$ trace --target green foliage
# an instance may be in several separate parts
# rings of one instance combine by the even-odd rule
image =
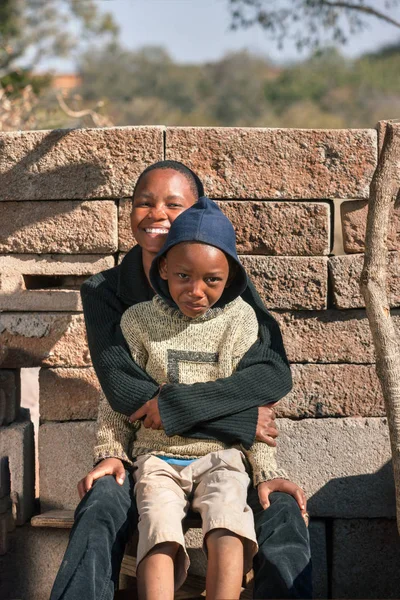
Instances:
[[[306,47],[316,49],[327,44],[336,45],[346,44],[350,36],[363,30],[371,19],[380,20],[400,29],[400,0],[382,0],[378,2],[359,0],[340,1],[330,0],[280,0],[276,2],[269,0],[228,0],[228,4],[231,14],[231,29],[237,29],[258,26],[266,32],[270,40],[274,40],[281,48],[288,39],[294,40],[299,49]]]
[[[163,48],[143,48],[137,51],[128,51],[115,44],[102,51],[91,49],[81,58],[80,68],[83,84],[80,93],[87,104],[103,100],[105,113],[118,125],[139,124],[246,126],[319,127],[372,127],[378,119],[395,117],[400,109],[400,48],[380,51],[373,55],[367,55],[355,61],[346,60],[335,48],[316,53],[308,60],[283,67],[277,67],[264,58],[244,51],[230,54],[213,63],[190,65],[176,64]]]
[[[66,56],[80,46],[81,42],[103,34],[116,35],[117,29],[110,15],[100,13],[94,0],[1,0],[0,5],[0,75],[4,75],[22,65],[33,68],[45,57]]]

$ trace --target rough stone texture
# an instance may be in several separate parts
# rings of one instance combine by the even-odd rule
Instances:
[[[285,346],[290,362],[297,363],[362,363],[366,364],[374,362],[374,350],[367,318],[364,310],[353,310],[343,311],[328,310],[321,311],[273,313],[280,324]],[[392,313],[396,327],[400,331],[400,311],[396,308]]]
[[[0,133],[0,200],[26,200],[104,198],[115,198],[132,195],[133,187],[138,176],[146,166],[163,158],[163,127],[117,127],[108,129],[85,129]]]
[[[394,516],[395,512],[393,479],[386,419],[372,418],[350,418],[346,419],[306,419],[299,422],[281,418],[278,423],[280,438],[278,449],[279,463],[298,484],[303,486],[308,495],[310,514],[314,517],[338,517],[345,518]],[[95,422],[46,423],[39,428],[40,483],[42,510],[61,508],[73,509],[78,501],[76,484],[92,467],[92,450],[94,442]]]
[[[28,291],[16,292],[12,295],[0,296],[0,311],[40,311],[40,312],[57,311],[66,312],[64,311],[78,312],[82,311],[82,304],[79,291],[75,290],[58,290],[54,291],[44,290],[26,290]]]
[[[79,501],[76,484],[93,466],[93,448],[95,444],[95,421],[80,421],[66,423],[46,423],[39,428],[40,494],[42,512],[57,508],[74,509]]]
[[[0,426],[4,425],[8,425],[14,421],[17,417],[20,405],[20,376],[18,371],[11,371],[0,369]]]
[[[324,521],[316,519],[311,519],[309,526],[310,541],[313,571],[312,575],[313,587],[313,599],[325,599],[329,597],[328,586],[328,569],[327,550],[326,529]]]
[[[115,263],[113,256],[90,255],[59,255],[55,254],[45,255],[41,254],[33,255],[0,255],[0,271],[6,270],[10,270],[23,275],[31,275],[62,276],[66,275],[83,276],[89,277],[91,275],[113,267]],[[96,204],[92,202],[91,205]]]
[[[330,249],[330,207],[328,203],[274,202],[221,201],[216,202],[235,226],[238,252],[242,254],[281,255],[308,255],[315,256],[328,254]],[[128,251],[135,243],[130,226],[131,199],[124,199],[119,201],[119,250]]]
[[[115,263],[113,256],[45,255],[9,255],[0,257],[0,311],[82,311],[82,305],[80,297],[79,288],[84,279],[95,273],[113,267]]]
[[[1,204],[2,216],[2,226],[0,232],[0,253],[55,253],[68,254],[75,253],[88,254],[111,253],[117,251],[117,208],[114,201],[48,201],[44,202],[6,202]]]
[[[21,419],[6,427],[0,428],[0,457],[8,457],[8,461],[11,484],[11,495],[13,502],[17,525],[21,525],[27,521],[32,514],[35,495],[34,487],[35,477],[35,465],[33,424],[29,419]]]
[[[40,405],[40,416],[42,421],[59,421],[97,419],[97,409],[100,396],[100,384],[92,367],[75,369],[71,368],[41,369],[39,373]]]
[[[0,558],[0,571],[2,575],[0,579],[0,597],[4,600],[48,600],[58,570],[68,543],[69,530],[45,529],[38,529],[27,525],[17,529],[10,538],[10,551],[4,556]]]
[[[294,385],[292,392],[280,401],[275,409],[278,416],[291,418],[336,417],[362,416],[367,417],[386,416],[381,389],[374,365],[326,364],[311,364],[305,365],[295,364],[291,366]]]
[[[10,477],[8,457],[4,456],[0,458],[0,499],[2,499],[9,496],[10,492]]]
[[[333,561],[332,584],[332,598],[370,599],[383,598],[387,599],[391,598],[395,599],[399,598],[400,580],[399,562],[400,558],[400,542],[395,520],[379,519],[367,520],[355,519],[353,520],[335,520],[333,524]]]
[[[359,284],[364,261],[364,254],[358,255],[338,256],[329,258],[329,271],[332,283],[332,289],[335,306],[340,309],[364,307],[365,303],[360,291]],[[400,252],[389,252],[387,290],[389,303],[392,308],[400,306]]]
[[[284,309],[317,310],[327,308],[327,281],[328,277],[327,258],[323,257],[268,257],[242,256],[241,261],[251,279],[264,302],[270,309]]]
[[[307,419],[300,421],[280,419],[278,423],[280,434],[278,448],[278,460],[280,465],[285,468],[290,478],[304,488],[308,498],[308,509],[312,517],[358,518],[391,517],[395,516],[395,498],[387,420],[378,418],[346,418],[342,419]]]
[[[368,203],[364,201],[355,201],[351,202],[345,202],[341,204],[341,215],[342,221],[343,243],[345,252],[350,253],[358,253],[364,251],[364,245],[368,207]],[[396,202],[396,207],[392,210],[389,223],[388,238],[388,248],[390,251],[399,250],[400,246],[400,203]]]
[[[166,158],[180,160],[195,170],[203,181],[207,196],[218,198],[291,199],[368,198],[370,181],[377,163],[377,135],[375,130],[316,130],[237,128],[168,128],[166,132]]]
[[[56,313],[31,314],[27,313],[2,313],[0,317],[0,365],[4,368],[33,367],[40,366],[74,366],[81,367],[90,365],[90,358],[88,349],[83,314]]]
[[[132,233],[130,223],[130,216],[132,204],[132,199],[120,199],[118,207],[118,233],[119,241],[118,246],[120,251],[129,251],[135,244],[136,246],[136,241]]]

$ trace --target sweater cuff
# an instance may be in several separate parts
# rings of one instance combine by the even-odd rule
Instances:
[[[110,458],[115,458],[119,459],[123,462],[125,466],[131,467],[133,466],[133,462],[127,455],[124,451],[117,447],[113,448],[110,444],[106,446],[99,446],[95,447],[94,451],[94,455],[93,459],[94,465],[96,465],[103,460]]]
[[[282,479],[289,480],[287,473],[283,469],[269,470],[262,470],[257,471],[253,471],[253,477],[252,475],[253,483],[255,489],[260,483],[277,479]]]

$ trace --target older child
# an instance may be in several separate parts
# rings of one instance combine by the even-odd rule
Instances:
[[[136,422],[133,430],[127,418],[113,411],[104,399],[99,412],[98,445],[95,450],[96,461],[113,456],[129,463],[135,455],[135,494],[139,512],[138,579],[139,597],[144,598],[173,598],[173,593],[184,581],[189,563],[184,544],[182,520],[190,505],[202,515],[204,540],[209,556],[206,586],[208,598],[239,598],[242,574],[250,570],[257,546],[252,513],[247,503],[247,490],[250,482],[245,465],[251,468],[253,486],[275,478],[274,490],[296,494],[299,487],[285,480],[285,474],[276,468],[274,450],[262,442],[256,443],[248,450],[239,447],[233,448],[215,439],[169,436],[162,430],[149,429]],[[152,301],[133,306],[122,316],[121,327],[134,359],[158,384],[169,383],[193,384],[230,376],[246,352],[257,340],[258,324],[254,310],[239,297],[247,286],[247,276],[237,257],[234,231],[230,222],[213,202],[206,198],[202,198],[172,223],[165,245],[151,265],[150,280],[157,294]]]

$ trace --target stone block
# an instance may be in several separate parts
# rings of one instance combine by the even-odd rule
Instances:
[[[306,419],[299,421],[279,419],[278,428],[280,433],[277,453],[279,465],[287,471],[289,477],[304,489],[308,498],[308,509],[311,517],[362,518],[387,517],[392,518],[395,514],[395,495],[387,421],[383,418],[359,418],[336,419]]]
[[[262,199],[289,199],[368,198],[370,182],[377,163],[377,135],[375,130],[368,129],[350,130],[307,130],[295,129],[184,127],[180,128],[167,128],[165,152],[167,159],[181,160],[195,171],[204,182],[206,195],[215,198]]]
[[[327,258],[323,257],[268,257],[242,256],[241,261],[266,306],[272,309],[318,310],[327,308],[327,281],[328,277]]]
[[[40,426],[39,433],[40,489],[41,510],[44,511],[57,508],[68,509],[74,509],[79,501],[77,489],[78,481],[93,468],[93,450],[95,443],[95,421],[78,421],[66,423],[46,423]]]
[[[4,498],[9,496],[10,492],[10,475],[8,457],[3,455],[0,459],[0,499]]]
[[[313,592],[313,599],[325,599],[329,597],[328,576],[327,544],[326,535],[326,528],[324,520],[312,519],[311,518],[309,526],[310,542],[312,560],[313,574],[312,572]]]
[[[82,306],[79,289],[84,280],[93,274],[114,267],[114,256],[54,255],[9,255],[0,257],[0,311],[82,311]]]
[[[83,314],[53,313],[32,314],[28,313],[2,313],[0,317],[0,363],[3,368],[9,368],[47,366],[72,366],[81,367],[91,365],[86,336]]]
[[[4,600],[13,600],[17,598],[23,600],[48,600],[50,595],[53,584],[64,555],[68,542],[69,530],[61,529],[38,529],[27,525],[17,529],[9,539],[9,552],[4,556],[0,557],[0,571],[3,575],[0,579],[0,597]]]
[[[341,211],[343,242],[345,252],[350,253],[359,253],[364,251],[364,246],[368,208],[368,201],[352,201],[341,203]],[[390,215],[387,242],[389,251],[399,250],[400,246],[400,205],[398,202]]]
[[[20,405],[20,375],[18,371],[14,371],[1,369],[0,372],[0,426],[12,423],[17,417]]]
[[[310,311],[273,313],[280,325],[289,361],[293,363],[355,363],[366,364],[373,363],[375,359],[374,350],[367,317],[364,310],[352,310],[344,311],[327,310],[323,311]],[[394,309],[392,315],[398,331],[400,330],[400,313],[399,309]]]
[[[332,288],[334,301],[336,308],[343,309],[364,307],[365,303],[360,291],[359,285],[364,261],[364,254],[359,255],[337,256],[329,258],[329,270],[332,283]],[[396,307],[400,306],[400,252],[390,252],[388,260],[388,268],[387,291],[389,303],[391,307]]]
[[[328,255],[330,250],[330,207],[328,203],[286,202],[271,202],[219,201],[219,206],[234,225],[236,233],[238,253],[243,254],[306,256]]]
[[[376,374],[375,365],[327,364],[293,364],[291,367],[294,385],[292,391],[278,403],[275,409],[278,416],[290,418],[341,417],[362,416],[367,417],[386,416],[380,384]]]
[[[233,224],[236,232],[237,247],[239,254],[284,255],[308,255],[315,256],[328,254],[330,249],[330,207],[328,203],[278,202],[218,201],[217,203]],[[119,250],[128,251],[135,244],[130,225],[131,199],[124,199],[119,202]]]
[[[136,241],[131,231],[130,218],[132,203],[132,198],[126,199],[120,199],[118,209],[118,232],[119,242],[118,246],[120,251],[129,251],[135,244],[136,246]]]
[[[8,461],[11,483],[11,497],[13,501],[13,511],[15,515],[17,525],[21,525],[27,521],[32,514],[35,495],[34,485],[35,483],[35,464],[33,423],[29,420],[19,420],[8,426],[0,428],[0,457],[7,457]]]
[[[398,567],[400,559],[400,542],[395,520],[379,519],[360,519],[344,520],[338,519],[333,522],[333,554],[332,577],[332,598],[371,599],[383,598],[388,599],[395,599],[399,598],[400,580],[400,571]]]
[[[338,517],[342,518],[373,517],[393,517],[395,513],[394,489],[388,433],[386,420],[378,418],[347,418],[343,419],[307,419],[300,421],[279,419],[278,426],[280,433],[278,449],[279,464],[285,469],[290,477],[305,489],[309,499],[309,512],[314,517]],[[78,502],[76,484],[92,467],[92,453],[94,442],[95,422],[46,423],[39,428],[40,485],[42,510],[57,508],[74,509]]]
[[[40,405],[40,416],[42,421],[64,421],[97,419],[97,409],[100,396],[101,388],[93,368],[69,368],[41,369],[39,373]]]
[[[131,196],[136,179],[145,167],[163,158],[163,127],[117,127],[109,128],[18,132],[0,133],[0,200],[48,200],[102,198],[114,198]]]
[[[2,227],[0,233],[0,253],[34,253],[87,254],[112,253],[117,250],[117,208],[114,201],[48,201],[44,202],[5,202],[1,204],[2,212]]]

